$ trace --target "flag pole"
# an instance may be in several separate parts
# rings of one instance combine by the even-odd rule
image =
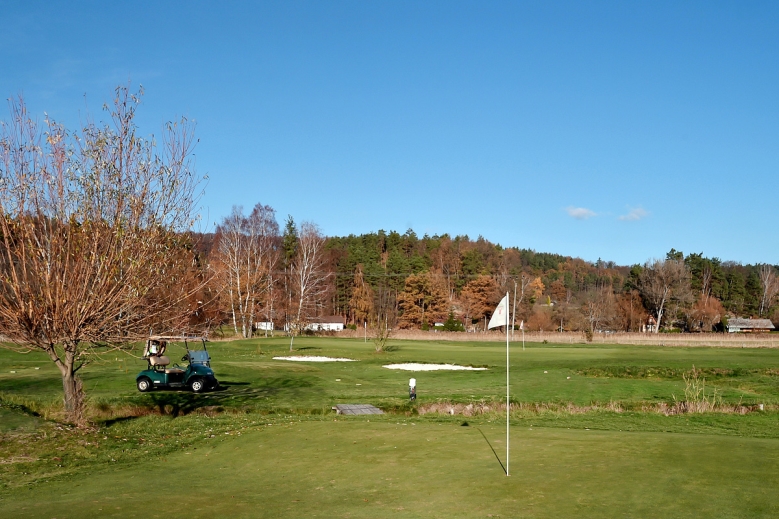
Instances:
[[[506,475],[509,476],[509,423],[510,401],[509,386],[510,382],[509,377],[509,331],[508,327],[509,323],[508,314],[506,310],[506,353],[507,365],[506,369],[507,385],[507,411],[506,434]],[[506,306],[508,306],[509,293],[507,291],[506,296]]]

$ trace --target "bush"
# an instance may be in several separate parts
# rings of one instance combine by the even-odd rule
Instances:
[[[444,323],[443,330],[446,331],[464,332],[465,330],[463,323],[458,319],[455,318],[453,312],[450,312],[448,318]]]

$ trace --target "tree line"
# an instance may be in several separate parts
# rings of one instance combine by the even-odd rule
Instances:
[[[419,237],[411,228],[405,232],[385,231],[342,237],[324,237],[315,224],[306,221],[299,228],[290,216],[281,230],[271,207],[258,204],[248,216],[238,207],[218,225],[215,234],[198,237],[208,263],[215,273],[212,291],[221,295],[213,299],[212,320],[228,323],[245,338],[254,334],[252,323],[262,320],[293,333],[302,332],[310,321],[337,315],[352,327],[363,326],[426,330],[455,321],[454,329],[483,330],[497,302],[507,292],[516,303],[516,317],[527,329],[549,331],[670,331],[701,332],[722,330],[728,317],[762,317],[777,320],[778,266],[765,264],[745,265],[706,257],[701,253],[684,254],[673,249],[663,258],[625,267],[605,261],[588,262],[577,258],[494,244],[481,237],[439,235]]]

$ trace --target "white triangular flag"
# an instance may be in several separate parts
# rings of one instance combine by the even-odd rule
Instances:
[[[493,313],[488,325],[488,329],[503,326],[508,326],[508,295],[506,295],[500,302]]]
[[[520,324],[519,330],[524,330],[524,321],[522,320]]]

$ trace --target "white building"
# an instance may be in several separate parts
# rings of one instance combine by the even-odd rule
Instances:
[[[344,330],[345,326],[345,319],[340,316],[326,316],[322,317],[315,317],[309,318],[303,330],[312,331],[336,331],[336,332]],[[290,327],[289,322],[284,325],[284,331],[289,331]]]
[[[305,327],[306,330],[317,331],[340,331],[344,330],[345,324],[345,319],[341,316],[326,316],[322,317],[318,317],[310,318],[307,325]]]
[[[269,321],[265,321],[261,322],[255,322],[254,324],[255,330],[260,331],[270,331],[274,330],[274,327],[273,322]]]

